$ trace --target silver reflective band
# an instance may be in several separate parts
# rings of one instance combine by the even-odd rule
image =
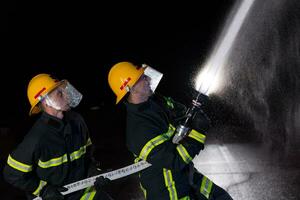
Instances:
[[[85,179],[63,186],[66,187],[68,190],[66,192],[62,192],[63,195],[69,194],[73,192],[87,188],[93,186],[96,179],[97,178],[101,176],[102,176],[111,180],[113,180],[121,178],[135,173],[151,166],[151,164],[145,161],[140,161],[140,162],[121,168],[113,171],[101,174]],[[37,197],[32,200],[42,200],[42,198],[41,197]]]

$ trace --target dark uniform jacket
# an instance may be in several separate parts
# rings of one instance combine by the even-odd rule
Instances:
[[[81,116],[73,111],[70,111],[65,114],[63,121],[44,112],[34,125],[24,139],[12,153],[8,157],[7,164],[4,169],[4,177],[6,181],[24,191],[26,191],[28,198],[31,198],[39,194],[41,190],[45,185],[49,184],[61,186],[74,182],[87,177],[88,159],[87,153],[91,142],[86,124]],[[68,195],[65,199],[78,199],[82,192],[79,192]]]
[[[191,186],[189,183],[189,171],[192,166],[193,169],[192,160],[204,147],[205,135],[194,130],[178,145],[172,143],[172,137],[174,133],[174,128],[175,124],[170,124],[175,122],[172,117],[172,113],[177,109],[172,102],[152,96],[148,101],[140,104],[131,104],[127,102],[125,103],[127,108],[127,145],[129,149],[137,158],[136,160],[142,159],[152,164],[152,166],[140,172],[140,178],[141,186],[148,200],[171,199],[183,199],[189,195],[191,191]]]

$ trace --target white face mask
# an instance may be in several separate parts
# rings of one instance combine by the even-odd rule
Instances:
[[[149,66],[145,64],[142,64],[142,67],[146,67],[145,68],[144,74],[149,77],[151,78],[150,86],[153,93],[154,93],[160,81],[163,76],[164,75],[160,72]]]
[[[71,107],[73,108],[77,106],[78,106],[82,98],[82,94],[77,90],[67,81],[63,81],[63,83],[55,89],[45,96],[44,100],[47,105],[57,110],[66,111],[70,109]]]

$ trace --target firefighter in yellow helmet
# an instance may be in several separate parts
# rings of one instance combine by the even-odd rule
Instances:
[[[127,119],[126,142],[129,149],[136,157],[135,161],[144,160],[152,164],[150,167],[140,172],[140,184],[145,196],[146,200],[177,200],[200,199],[227,200],[232,199],[226,191],[218,186],[194,168],[192,160],[204,147],[205,140],[207,131],[210,126],[209,119],[199,111],[193,122],[189,134],[176,145],[172,141],[176,125],[182,120],[186,112],[186,107],[170,98],[159,95],[154,92],[163,75],[159,72],[149,66],[143,65],[139,67],[129,62],[121,62],[114,65],[109,71],[108,80],[110,86],[117,98],[116,103],[118,103],[123,99],[127,109]]]
[[[95,172],[95,167],[92,161],[91,148],[92,144],[86,123],[80,114],[70,110],[79,104],[82,98],[82,94],[77,90],[66,80],[58,80],[47,74],[38,74],[32,78],[28,85],[27,94],[31,107],[29,115],[37,114],[42,111],[42,113],[29,132],[15,150],[9,154],[6,165],[4,169],[4,177],[6,181],[25,192],[28,199],[32,199],[38,196],[44,200],[61,199],[79,200],[80,199],[111,199],[107,193],[100,189],[94,190],[107,183],[107,179],[98,179],[95,183],[95,187],[91,187],[84,190],[68,194],[64,196],[62,193],[68,190],[62,186],[70,183],[75,182],[88,177],[91,171]]]

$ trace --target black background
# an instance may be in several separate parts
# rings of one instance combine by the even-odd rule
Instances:
[[[0,117],[1,137],[1,171],[8,154],[19,144],[35,120],[37,116],[28,117],[30,107],[26,94],[28,83],[32,77],[40,73],[49,73],[61,79],[68,79],[83,95],[83,99],[80,105],[76,108],[84,117],[90,129],[93,142],[96,147],[95,156],[102,164],[102,169],[115,169],[131,163],[131,155],[127,150],[125,144],[125,122],[124,109],[121,105],[115,106],[115,98],[107,82],[107,75],[112,65],[120,61],[129,61],[137,63],[145,63],[162,72],[164,76],[156,91],[184,102],[190,102],[195,92],[192,84],[192,80],[199,69],[198,65],[204,61],[213,46],[234,2],[233,0],[208,0],[192,4],[180,2],[158,3],[148,2],[113,2],[107,3],[82,1],[78,2],[22,2],[11,1],[1,3],[0,73],[1,99],[1,113]],[[22,199],[23,193],[15,189],[1,180],[2,199]],[[114,194],[123,195],[121,199],[126,199],[124,195],[129,194],[131,189],[135,190],[139,186],[134,182],[117,183]]]
[[[198,1],[198,5],[179,2],[170,4],[143,2],[144,3],[111,2],[107,4],[96,2],[72,2],[66,3],[42,2],[16,3],[12,1],[2,6],[4,13],[1,42],[1,73],[2,109],[1,122],[5,124],[26,117],[30,106],[26,96],[27,84],[32,77],[39,73],[50,73],[60,78],[66,78],[83,93],[84,97],[81,107],[88,108],[95,105],[108,105],[114,102],[114,97],[107,83],[107,75],[111,66],[117,62],[125,60],[140,63],[146,63],[164,73],[164,77],[157,91],[179,98],[189,98],[193,89],[191,82],[197,69],[196,65],[202,63],[211,49],[234,2],[222,0]]]

